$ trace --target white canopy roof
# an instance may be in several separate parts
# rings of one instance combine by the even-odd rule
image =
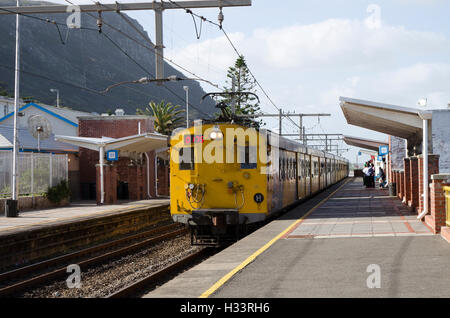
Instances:
[[[395,136],[406,139],[417,137],[421,138],[423,122],[421,116],[423,112],[418,109],[385,104],[362,100],[345,97],[340,97],[340,105],[347,121],[350,124]]]
[[[101,138],[66,136],[55,136],[55,140],[75,145],[81,147],[93,150],[98,151],[103,147],[105,151],[112,150],[119,150],[119,155],[127,157],[134,157],[139,154],[168,147],[168,136],[156,133],[146,133],[144,134],[136,135],[119,138],[101,137]]]
[[[380,146],[384,145],[388,145],[388,143],[387,142],[379,141],[357,137],[349,136],[344,136],[343,139],[345,143],[351,146],[353,146],[371,150],[378,152]]]

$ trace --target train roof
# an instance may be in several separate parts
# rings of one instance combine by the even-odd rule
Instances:
[[[279,148],[284,149],[289,151],[300,152],[311,155],[324,157],[330,159],[340,160],[348,163],[348,159],[340,156],[314,148],[308,146],[294,140],[289,139],[280,135],[268,130],[266,131],[270,134],[269,141],[270,146],[276,144],[275,138],[278,138],[279,142]]]
[[[271,145],[276,145],[277,143],[274,138],[278,138],[279,142],[279,148],[284,149],[289,151],[300,152],[311,155],[324,157],[330,159],[340,160],[341,161],[348,162],[348,159],[315,148],[309,147],[297,141],[280,136],[276,133],[268,129],[251,127],[261,132],[266,131],[268,136],[270,146]],[[239,126],[246,127],[246,126],[239,123],[221,122],[206,121],[204,124],[209,125],[235,125]],[[187,128],[177,128],[172,132],[172,137],[185,130]]]

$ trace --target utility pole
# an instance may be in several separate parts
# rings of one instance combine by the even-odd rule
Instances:
[[[54,93],[55,91],[57,95],[57,108],[61,107],[60,106],[59,90],[60,89],[52,89],[54,88],[50,89],[50,91]]]
[[[155,64],[156,74],[155,78],[159,80],[164,77],[164,63],[163,59],[164,55],[163,32],[163,11],[171,9],[181,9],[183,10],[199,8],[218,8],[231,7],[252,6],[252,0],[230,0],[226,1],[220,0],[204,0],[202,1],[170,1],[135,3],[117,3],[114,5],[104,5],[100,4],[90,5],[77,5],[81,12],[93,12],[98,13],[111,11],[116,12],[134,10],[155,10]],[[13,14],[20,13],[24,14],[57,13],[67,13],[68,5],[55,5],[31,6],[19,7],[18,4],[16,8],[12,7],[0,7],[0,14]],[[162,85],[162,81],[158,81],[158,85]],[[6,11],[1,10],[2,8],[6,9]]]
[[[186,92],[186,127],[189,128],[189,86],[183,86],[183,88]]]
[[[299,116],[299,128],[300,126],[299,133],[299,140],[300,140],[304,139],[302,137],[304,127],[303,126],[303,116]]]
[[[281,137],[282,134],[282,117],[283,113],[281,108],[279,111],[279,133]]]
[[[163,17],[162,15],[163,9],[159,8],[154,10],[155,12],[155,48],[156,52],[155,57],[155,65],[156,79],[160,79],[164,78],[164,63],[163,58],[164,54],[163,35]],[[157,85],[161,86],[164,82],[158,80]],[[161,7],[163,3],[160,3]]]
[[[13,155],[12,192],[12,200],[17,201],[18,199],[18,186],[17,182],[18,162],[18,143],[17,132],[18,134],[17,125],[17,120],[19,107],[20,85],[20,44],[19,31],[20,15],[16,13],[16,39],[15,62],[15,80],[14,113],[14,123],[13,146]],[[17,8],[20,5],[19,0],[16,0]]]
[[[236,101],[235,96],[236,95],[232,94],[231,99],[232,99],[231,103],[232,115],[233,117],[236,113]],[[234,74],[232,77],[232,92],[235,93],[236,89],[236,80]]]

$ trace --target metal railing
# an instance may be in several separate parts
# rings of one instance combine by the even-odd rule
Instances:
[[[450,186],[445,186],[443,189],[445,194],[445,198],[446,216],[446,225],[449,226],[450,226]]]
[[[48,190],[48,188],[56,185],[63,180],[68,180],[68,160],[67,155],[57,155],[46,153],[20,153],[18,156],[18,193],[20,196],[27,195],[40,195]],[[12,151],[0,151],[0,198],[6,198],[11,197],[12,171]]]

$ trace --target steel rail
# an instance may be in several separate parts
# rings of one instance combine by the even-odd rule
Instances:
[[[183,228],[152,238],[109,252],[76,263],[81,267],[87,267],[115,257],[128,253],[141,248],[147,245],[155,244],[167,239],[169,239],[188,232],[187,228]],[[65,266],[48,273],[45,273],[36,277],[13,284],[0,289],[0,297],[13,294],[22,290],[28,287],[31,287],[67,274],[67,267]],[[47,262],[55,262],[67,257],[67,259],[73,258],[75,254],[80,253],[84,254],[89,253],[89,250],[98,250],[104,248],[108,245],[112,246],[113,241],[102,245],[98,246],[50,260]],[[1,274],[5,277],[17,277],[20,273],[21,268],[17,270]],[[29,272],[32,268],[32,266],[38,266],[35,268],[41,268],[49,263],[43,262],[28,266],[22,270]],[[131,238],[125,238],[120,240],[123,242]],[[135,235],[138,237],[144,233]]]
[[[118,291],[107,296],[104,298],[122,298],[129,297],[134,294],[138,291],[143,289],[150,284],[158,281],[163,277],[172,273],[178,270],[188,264],[206,255],[206,251],[209,249],[204,248],[199,251],[189,255],[178,261],[165,267],[162,269],[142,279],[141,279],[134,283],[123,288]]]

